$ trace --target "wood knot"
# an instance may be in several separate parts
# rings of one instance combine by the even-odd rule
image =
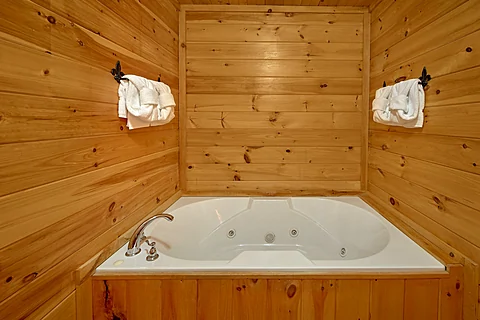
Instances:
[[[385,144],[384,144],[381,146],[382,150],[387,150],[388,148],[389,147]]]
[[[45,75],[49,75],[50,71],[48,69],[44,69],[46,70],[43,70],[43,74]]]
[[[192,169],[194,167],[190,165],[189,167],[188,165],[188,169]]]
[[[84,46],[84,44],[82,40],[77,40],[77,42],[80,46]]]
[[[349,151],[350,150],[353,150],[353,146],[348,146]]]
[[[287,295],[289,298],[293,298],[295,296],[296,292],[296,286],[294,285],[290,285],[287,289]]]
[[[467,47],[466,50],[466,52],[470,53],[471,52],[474,50],[470,47]]]
[[[156,202],[157,204],[161,202],[161,199],[157,197],[156,198]]]
[[[181,47],[184,48],[186,47],[185,43],[181,43]]]
[[[437,88],[436,93],[437,95],[441,93],[441,90],[438,90]]]
[[[109,207],[109,212],[112,212],[114,210],[116,203],[114,202],[112,202]]]
[[[52,16],[48,16],[47,19],[49,23],[54,24],[56,23],[56,19]]]
[[[255,285],[258,281],[258,279],[251,279],[251,280]]]
[[[236,175],[234,175],[234,181],[241,181],[241,180],[240,176]]]
[[[449,297],[451,297],[451,293],[449,292],[448,291],[446,295]]]
[[[250,163],[251,163],[251,159],[249,155],[246,153],[244,153],[244,160],[247,164]]]
[[[452,251],[451,253],[450,251],[449,256],[453,258],[454,256],[455,258],[455,255]]]
[[[95,149],[94,147],[92,151],[95,153],[97,151],[96,147]]]
[[[272,9],[268,9],[267,12],[268,13],[272,13],[273,12]]]
[[[293,17],[294,15],[294,13],[290,12],[285,12],[285,17]]]
[[[395,199],[392,197],[391,196],[389,200],[391,204],[391,205],[395,205],[396,203]]]
[[[459,290],[461,286],[462,285],[458,282],[457,281],[455,286],[456,290]]]
[[[286,149],[286,153],[290,153],[292,151],[290,149]]]
[[[236,287],[237,292],[238,291],[241,291],[243,289],[240,287]]]
[[[37,272],[34,272],[28,275],[23,278],[23,282],[26,283],[30,282],[36,278],[38,274]]]
[[[6,280],[5,282],[8,283],[12,281],[13,279],[12,275],[11,277],[10,275]]]

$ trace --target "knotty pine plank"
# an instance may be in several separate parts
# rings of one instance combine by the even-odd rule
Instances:
[[[227,128],[262,129],[274,128],[283,129],[313,129],[317,128],[328,129],[358,129],[360,132],[361,122],[361,118],[358,113],[350,112],[321,112],[317,113],[293,112],[257,112],[253,113],[249,112],[188,112],[187,128],[191,128],[202,129],[206,128],[213,129]]]
[[[330,77],[337,78],[358,78],[362,76],[363,65],[361,61],[334,61],[312,60],[216,60],[188,59],[186,67],[187,69],[187,76],[192,77],[196,76],[205,77],[218,77],[234,75],[241,77],[292,77],[315,78],[326,78]]]
[[[188,147],[211,146],[242,146],[257,147],[266,146],[289,147],[304,147],[361,146],[359,130],[297,129],[275,129],[271,128],[259,129],[223,129],[187,129],[187,137]]]
[[[203,280],[199,279],[197,282],[198,289],[197,290],[197,300],[198,298],[197,307],[197,319],[214,320],[232,319],[233,289],[233,280],[230,279],[226,280]]]
[[[302,281],[298,280],[277,280],[269,279],[267,286],[267,304],[268,316],[273,319],[284,320],[295,320],[293,319],[303,320],[302,307],[303,294],[302,285]]]
[[[268,112],[269,111],[278,112],[310,112],[333,111],[361,111],[363,100],[361,95],[244,95],[202,94],[187,94],[187,111],[192,112],[233,111]]]
[[[336,320],[347,320],[352,319],[365,320],[369,320],[370,280],[336,280]]]
[[[302,320],[316,320],[320,319],[325,320],[335,320],[335,314],[336,292],[335,280],[302,280]]]
[[[461,319],[463,314],[464,283],[464,267],[461,265],[454,265],[449,268],[450,278],[448,279],[441,279],[439,285],[440,294],[439,303],[439,314],[438,316],[440,320],[455,319]]]
[[[254,195],[271,196],[297,196],[301,195],[322,196],[356,195],[360,193],[360,181],[187,181],[186,194],[191,195],[215,196],[228,195],[239,195],[250,196]]]
[[[299,25],[297,24],[328,26],[332,25],[339,26],[348,25],[361,26],[363,22],[363,18],[362,14],[340,14],[316,13],[310,12],[285,14],[273,12],[257,13],[231,12],[227,11],[221,12],[187,12],[186,19],[188,24],[193,24],[198,23],[203,24],[207,23],[212,24],[236,24],[241,25],[258,24],[262,24],[266,25],[271,24],[288,24]]]
[[[343,164],[339,163],[333,164],[253,164],[199,164],[187,163],[187,168],[186,175],[188,181],[356,181],[360,180],[360,164]]]
[[[189,43],[187,51],[187,59],[280,59],[278,60],[293,59],[327,60],[354,61],[363,59],[362,53],[363,43],[315,43],[311,42],[307,43],[249,42],[237,43],[239,42],[199,42],[195,43]]]
[[[346,147],[262,147],[258,148],[254,147],[237,147],[213,146],[211,147],[188,147],[187,152],[187,162],[199,164],[242,164],[246,163],[259,164],[276,164],[280,163],[291,164],[324,164],[347,163],[360,163],[360,147]]]
[[[404,294],[405,280],[378,280],[376,279],[371,281],[371,287],[370,308],[371,320],[404,320]]]
[[[428,280],[406,280],[405,285],[404,318],[411,320],[438,320],[439,280],[437,279],[430,279]]]
[[[358,95],[362,94],[362,78],[301,78],[249,77],[238,77],[230,76],[228,77],[191,77],[187,78],[187,93],[208,93],[231,94],[273,94],[296,95],[310,94],[314,95],[318,94],[335,95],[341,94],[354,95]]]
[[[363,42],[363,37],[362,24],[350,26],[336,25],[321,26],[311,25],[268,25],[260,24],[228,25],[230,24],[221,25],[205,23],[187,23],[186,36],[188,42],[238,42],[251,41],[256,42],[260,41],[265,42],[310,42],[314,43],[318,42],[322,43],[359,43]]]
[[[268,287],[268,281],[265,279],[233,279],[233,304],[232,319],[237,320],[251,319],[256,320],[266,320],[268,317],[267,301]]]

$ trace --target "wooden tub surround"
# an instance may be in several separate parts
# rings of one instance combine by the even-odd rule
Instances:
[[[462,320],[463,294],[463,267],[459,265],[450,265],[447,272],[427,274],[396,274],[392,273],[362,274],[357,273],[321,274],[284,274],[280,273],[254,274],[143,274],[129,275],[125,274],[101,275],[92,277],[93,303],[93,319],[120,319],[124,320],[159,319],[194,320],[266,319],[279,320],[286,319],[315,320]]]

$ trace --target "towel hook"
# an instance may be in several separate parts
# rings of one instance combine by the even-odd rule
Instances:
[[[424,88],[426,87],[431,79],[431,77],[427,72],[427,71],[426,67],[424,67],[422,72],[422,76],[418,78],[420,80],[423,87]]]
[[[120,80],[127,80],[129,79],[121,78],[125,75],[121,70],[121,66],[120,61],[117,61],[115,68],[111,69],[111,73],[114,77],[115,80],[119,83],[120,83]]]

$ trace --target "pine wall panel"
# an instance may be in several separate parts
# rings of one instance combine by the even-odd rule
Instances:
[[[159,76],[171,87],[177,101],[179,85],[178,62],[178,3],[169,1],[50,0],[5,0],[0,13],[0,196],[0,319],[75,319],[75,288],[78,283],[74,271],[90,259],[95,259],[103,248],[108,247],[110,251],[126,242],[123,235],[154,210],[163,208],[178,196],[178,117],[168,125],[129,131],[124,120],[117,117],[117,84],[110,73],[117,60],[122,61],[123,71],[155,79]]]
[[[397,1],[383,0],[373,9],[371,24],[371,60],[370,101],[384,80],[389,85],[406,78],[419,77],[425,65],[432,78],[426,91],[425,123],[422,129],[409,129],[385,126],[370,121],[369,140],[368,198],[378,205],[381,212],[395,217],[405,222],[434,244],[444,255],[462,260],[466,270],[464,319],[478,319],[478,265],[480,261],[480,240],[478,233],[480,226],[480,108],[480,86],[477,78],[480,73],[479,45],[480,2],[463,0],[447,1],[430,0],[416,1]]]
[[[358,193],[362,188],[362,159],[366,145],[361,137],[365,123],[363,119],[364,61],[363,43],[368,29],[364,30],[365,10],[348,8],[345,12],[330,8],[319,11],[303,8],[299,11],[288,12],[280,7],[272,7],[269,11],[249,6],[232,10],[227,6],[218,6],[210,12],[207,5],[197,8],[190,6],[183,11],[185,23],[181,37],[184,59],[180,66],[181,84],[185,85],[186,101],[181,107],[186,117],[180,128],[185,129],[184,147],[180,170],[184,175],[184,189],[191,194],[225,195],[250,194],[264,195],[301,194],[329,195]]]

